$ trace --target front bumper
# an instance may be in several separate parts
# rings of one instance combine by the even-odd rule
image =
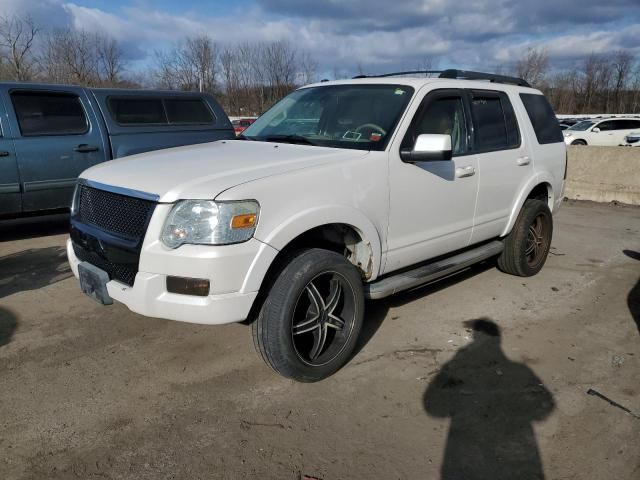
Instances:
[[[201,246],[184,246],[174,250],[163,249],[157,242],[143,247],[140,259],[140,267],[132,287],[114,280],[107,282],[108,293],[113,299],[125,304],[131,311],[147,316],[201,324],[224,324],[245,320],[257,295],[260,283],[278,250],[253,239],[243,244],[217,247]],[[166,290],[166,275],[173,275],[197,278],[208,278],[212,286],[212,292],[207,298],[171,293]],[[72,271],[77,278],[79,261],[69,238],[67,242],[67,254]]]

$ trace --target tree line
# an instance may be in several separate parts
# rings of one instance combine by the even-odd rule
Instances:
[[[216,96],[230,116],[259,115],[281,98],[297,87],[317,80],[318,62],[307,52],[284,40],[269,42],[243,42],[235,44],[219,44],[206,35],[189,37],[167,49],[155,51],[149,67],[142,71],[132,69],[121,44],[107,33],[68,29],[45,30],[28,17],[0,16],[0,80],[47,82],[102,87],[157,88],[210,92]],[[571,69],[553,69],[547,50],[531,48],[524,52],[513,68],[499,70],[523,78],[546,94],[557,113],[573,114],[584,113],[640,113],[640,62],[626,51],[589,55]],[[360,65],[355,61],[354,73],[363,73]],[[335,76],[349,76],[343,72],[336,70]]]

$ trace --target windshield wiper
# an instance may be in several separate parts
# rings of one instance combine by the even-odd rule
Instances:
[[[270,135],[263,138],[264,141],[273,142],[282,142],[294,144],[302,144],[315,146],[319,145],[306,137],[299,135],[291,134],[289,135]]]

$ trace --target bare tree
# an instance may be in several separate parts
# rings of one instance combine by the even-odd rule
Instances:
[[[0,58],[2,61],[3,68],[10,79],[20,81],[32,80],[34,76],[35,61],[33,49],[34,41],[40,30],[31,17],[22,18],[17,16],[12,16],[8,17],[0,17]]]
[[[544,49],[528,48],[523,54],[516,64],[516,76],[525,80],[533,86],[538,87],[542,86],[549,68],[549,58],[548,51]]]
[[[167,88],[186,90],[214,92],[216,88],[216,69],[219,53],[219,47],[207,36],[190,37],[184,42],[175,46],[174,48],[167,52],[160,51],[156,52],[156,62],[157,66],[156,75],[158,85]]]
[[[624,107],[623,104],[623,97],[622,95],[624,90],[633,66],[633,55],[630,53],[622,50],[617,52],[613,55],[612,62],[613,72],[614,104],[614,108],[618,111],[622,112]]]
[[[96,39],[96,49],[97,59],[99,63],[99,75],[104,84],[110,86],[114,86],[120,83],[124,67],[123,53],[121,48],[116,40],[105,35],[98,35]]]

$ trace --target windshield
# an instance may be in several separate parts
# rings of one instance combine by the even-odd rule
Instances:
[[[568,130],[573,130],[584,131],[594,125],[594,122],[588,121],[582,121],[578,123],[567,129]]]
[[[244,133],[243,137],[251,140],[272,141],[281,141],[331,147],[367,150],[383,150],[409,101],[414,91],[413,87],[398,85],[331,85],[306,88],[295,91],[280,101],[253,123]]]

